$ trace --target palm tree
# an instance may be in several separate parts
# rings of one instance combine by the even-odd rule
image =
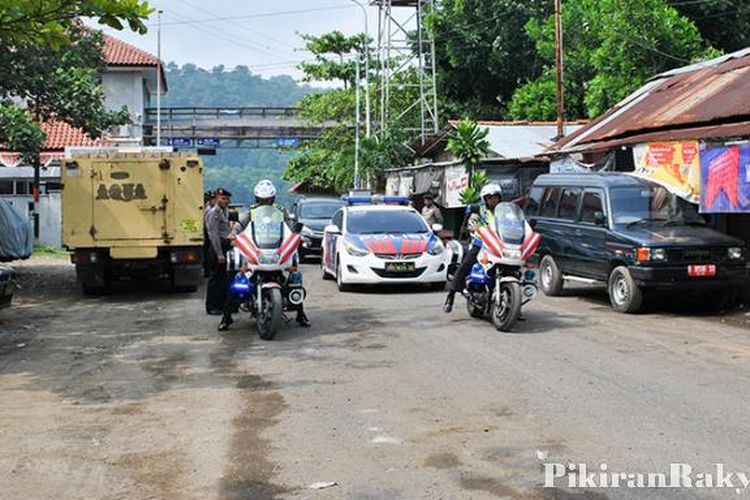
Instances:
[[[448,139],[447,150],[457,157],[465,166],[469,175],[469,185],[461,194],[462,201],[468,204],[478,201],[479,195],[479,190],[482,186],[475,185],[479,176],[475,176],[475,167],[489,154],[489,142],[486,138],[489,133],[489,129],[485,128],[480,128],[477,123],[469,119],[465,118],[458,123]]]

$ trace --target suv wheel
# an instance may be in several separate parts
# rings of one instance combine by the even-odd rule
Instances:
[[[611,273],[608,282],[608,291],[611,304],[614,310],[624,313],[634,313],[641,309],[643,301],[643,292],[633,279],[627,267],[623,266],[618,266]]]
[[[563,287],[563,278],[555,259],[550,255],[545,255],[541,261],[539,279],[541,287],[545,294],[549,296],[557,296],[561,294]]]

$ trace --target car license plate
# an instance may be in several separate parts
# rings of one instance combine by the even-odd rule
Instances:
[[[415,270],[415,266],[414,262],[385,262],[385,272],[404,273],[412,272]]]
[[[716,275],[716,265],[688,265],[688,275],[691,277],[712,277]]]

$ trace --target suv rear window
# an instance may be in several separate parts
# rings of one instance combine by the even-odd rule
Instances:
[[[560,188],[554,187],[549,187],[546,191],[542,200],[541,206],[539,214],[542,217],[555,217],[557,210],[557,205],[559,200],[560,194]]]
[[[559,216],[561,219],[572,220],[577,220],[578,202],[580,198],[581,190],[580,188],[569,188],[563,190],[559,205]]]

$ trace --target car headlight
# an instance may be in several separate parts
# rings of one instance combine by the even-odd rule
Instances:
[[[729,259],[735,260],[739,260],[743,258],[743,252],[741,247],[731,247],[729,248],[728,249],[728,255]]]
[[[652,261],[665,261],[667,260],[666,256],[666,252],[664,248],[656,248],[651,250],[650,257]]]
[[[314,236],[314,231],[309,228],[310,227],[304,226],[303,227],[301,231],[301,234],[307,236]]]
[[[426,252],[430,255],[436,256],[441,254],[445,251],[445,247],[441,241],[437,240],[436,243]]]
[[[346,252],[350,255],[360,257],[367,256],[370,252],[367,250],[362,249],[358,247],[352,243],[348,241],[344,241],[344,248]]]

